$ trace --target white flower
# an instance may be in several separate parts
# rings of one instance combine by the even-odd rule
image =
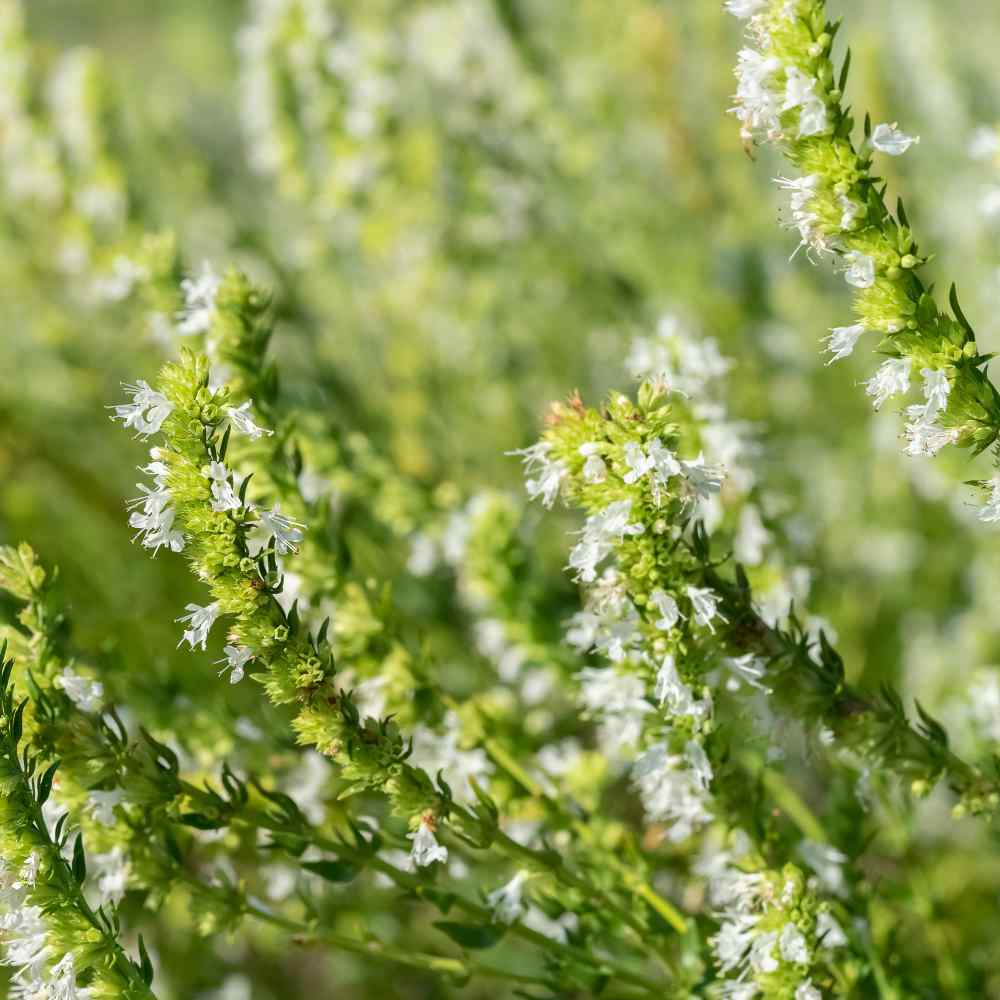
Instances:
[[[992,477],[987,483],[991,490],[991,495],[989,500],[984,506],[980,508],[977,515],[979,520],[985,523],[993,523],[1000,522],[1000,473]]]
[[[819,134],[827,128],[827,112],[825,102],[816,92],[817,80],[809,76],[793,65],[786,69],[786,78],[785,99],[781,110],[800,108],[800,122],[798,136],[803,137]]]
[[[645,687],[641,679],[634,674],[620,673],[613,668],[583,667],[579,673],[581,688],[581,699],[588,710],[592,713],[613,714],[639,713],[644,714],[650,710],[650,705],[645,699]]]
[[[215,316],[215,301],[221,282],[207,261],[202,264],[201,274],[183,279],[181,283],[181,290],[184,296],[184,305],[181,311],[177,314],[178,332],[183,335],[205,333],[211,326]]]
[[[822,1000],[822,993],[812,984],[810,980],[806,980],[797,987],[794,1000]]]
[[[625,484],[634,484],[655,466],[653,460],[647,456],[640,445],[633,440],[625,444],[625,461],[630,470],[622,477]]]
[[[40,868],[40,856],[36,851],[32,851],[27,857],[20,870],[18,876],[18,880],[14,882],[12,887],[16,889],[22,888],[26,886],[31,887],[35,887]]]
[[[871,256],[855,251],[850,251],[844,254],[844,260],[847,266],[844,273],[846,282],[856,288],[863,289],[871,287],[875,281],[875,262]]]
[[[210,489],[213,498],[211,502],[211,509],[216,512],[241,509],[242,504],[229,479],[229,471],[224,464],[217,462],[212,462],[209,467]]]
[[[594,442],[589,442],[582,445],[578,448],[578,453],[586,458],[582,471],[583,479],[589,483],[599,483],[605,480],[607,473],[607,467],[599,453],[600,445]]]
[[[522,898],[522,890],[524,884],[530,876],[528,872],[521,870],[508,883],[487,895],[486,899],[487,905],[493,913],[495,919],[501,923],[512,924],[518,920],[525,912],[525,905]]]
[[[866,211],[862,206],[846,195],[840,194],[837,197],[842,210],[840,225],[841,230],[846,232],[853,229],[856,219]]]
[[[447,848],[437,843],[433,828],[427,820],[422,817],[418,829],[414,832],[407,835],[412,842],[410,858],[417,867],[426,867],[436,862],[447,862],[449,853]]]
[[[666,707],[670,715],[695,715],[695,699],[690,689],[682,680],[676,668],[676,662],[673,654],[666,654],[663,659],[656,675],[654,696],[659,704]]]
[[[879,410],[886,400],[894,395],[907,392],[910,386],[911,361],[907,358],[888,359],[879,367],[874,376],[865,383],[867,395],[873,397],[873,406],[875,410]]]
[[[945,446],[956,441],[959,436],[959,428],[945,428],[939,425],[933,417],[927,418],[927,406],[917,405],[906,408],[908,419],[904,429],[904,435],[907,441],[904,452],[911,456],[933,456]]]
[[[923,392],[927,401],[925,410],[928,419],[946,409],[951,387],[946,371],[942,369],[923,368],[920,373],[923,378]]]
[[[235,684],[243,679],[247,662],[253,659],[255,655],[252,649],[244,646],[225,645],[223,649],[225,665],[220,671],[220,675],[226,671],[230,671],[230,683]],[[219,663],[224,662],[220,658]]]
[[[104,688],[101,682],[86,678],[75,673],[68,665],[56,679],[57,686],[61,687],[76,707],[85,712],[94,712],[100,707],[104,696]]]
[[[416,576],[422,577],[429,575],[434,569],[438,562],[438,547],[434,539],[425,533],[418,532],[412,536],[410,551],[407,563],[407,571]]]
[[[742,564],[752,566],[759,565],[763,560],[765,548],[771,539],[771,534],[765,527],[756,506],[748,503],[741,511],[736,534],[733,543],[734,556]]]
[[[565,465],[560,461],[553,461],[548,457],[552,447],[551,443],[543,441],[528,448],[509,452],[505,454],[521,456],[526,476],[525,485],[529,498],[533,500],[540,496],[544,507],[551,508],[559,492],[562,483],[567,473]]]
[[[582,534],[582,540],[570,551],[569,566],[577,571],[577,578],[585,582],[592,582],[596,577],[597,564],[610,553],[614,542],[621,542],[626,535],[633,536],[642,534],[646,527],[640,522],[630,523],[629,518],[631,511],[632,499],[612,502],[602,511],[587,518]]]
[[[738,657],[727,658],[723,661],[736,677],[729,683],[737,688],[740,681],[744,682],[753,687],[766,693],[770,693],[771,689],[762,684],[761,680],[766,674],[766,660],[752,653],[748,653]]]
[[[766,57],[753,49],[745,48],[739,51],[737,67],[735,71],[738,81],[735,107],[731,109],[741,122],[741,136],[746,140],[752,139],[757,132],[763,131],[768,139],[778,139],[781,134],[779,119],[782,96],[774,87],[774,76],[783,66],[776,57]]]
[[[720,596],[709,588],[701,588],[690,586],[685,591],[692,604],[695,621],[702,626],[706,626],[714,633],[713,619],[717,617],[725,622],[726,620],[718,611],[718,605],[721,600]]]
[[[175,407],[163,394],[153,389],[142,379],[133,384],[123,384],[126,393],[132,396],[132,402],[111,407],[115,411],[111,420],[122,420],[124,427],[134,427],[138,436],[147,437],[160,431],[163,423]]]
[[[276,551],[280,556],[297,551],[297,545],[302,541],[305,525],[290,518],[280,513],[280,503],[275,503],[270,511],[261,509],[256,512],[259,527],[267,537],[274,537]]]
[[[697,498],[703,500],[709,499],[712,495],[719,492],[726,473],[717,466],[706,464],[703,453],[699,453],[696,459],[682,461],[683,470],[694,493]]]
[[[694,740],[688,740],[685,745],[684,754],[685,760],[689,766],[691,771],[703,789],[707,791],[712,781],[714,772],[702,745]]]
[[[759,973],[769,973],[777,970],[779,964],[774,952],[774,948],[777,941],[777,935],[774,931],[756,935],[751,945],[750,954],[750,963],[753,970]]]
[[[130,870],[127,856],[121,847],[116,846],[109,852],[102,854],[92,854],[91,858],[97,875],[97,887],[100,905],[110,904],[117,905],[123,897],[127,889]]]
[[[681,616],[679,608],[675,599],[661,589],[657,588],[649,596],[649,603],[659,612],[660,618],[653,622],[657,628],[666,631],[672,629],[677,623]]]
[[[779,939],[779,950],[783,960],[797,964],[806,965],[810,964],[811,958],[805,937],[794,923],[790,922],[783,927]]]
[[[821,910],[817,916],[816,927],[816,933],[817,939],[822,946],[831,949],[845,946],[848,942],[847,937],[837,920],[827,911]]]
[[[831,364],[836,361],[851,355],[859,338],[864,334],[865,328],[863,324],[856,324],[849,326],[832,328],[830,336],[824,338],[824,342],[828,345],[826,349],[832,356],[826,364]]]
[[[137,529],[136,539],[141,537],[143,546],[154,550],[154,556],[160,547],[165,546],[176,552],[182,551],[185,545],[185,535],[180,531],[174,529],[175,511],[171,505],[172,497],[166,485],[169,468],[161,461],[154,461],[139,470],[154,477],[154,489],[142,484],[136,484],[142,495],[128,502],[127,507],[131,512],[129,518],[130,526]],[[150,454],[157,454],[155,447]]]
[[[149,275],[145,268],[136,264],[129,258],[123,254],[119,254],[113,259],[110,274],[95,280],[95,293],[102,299],[113,302],[123,301],[130,295],[136,284],[146,280]]]
[[[694,831],[712,820],[702,780],[703,776],[683,767],[685,759],[678,755],[670,755],[664,743],[658,743],[650,748],[637,759],[632,769],[632,779],[649,820],[668,824],[667,835],[670,840],[678,842],[690,836]]]
[[[725,8],[728,12],[741,19],[748,19],[763,10],[767,5],[767,0],[726,0]]]
[[[662,444],[659,438],[653,438],[647,446],[647,453],[651,462],[657,482],[661,485],[665,485],[670,478],[681,473],[682,465],[671,451]]]
[[[709,939],[721,972],[726,973],[740,966],[745,959],[754,937],[754,928],[758,918],[751,916],[736,916],[722,922],[718,932]]]
[[[829,237],[817,227],[818,217],[816,213],[810,210],[812,200],[821,181],[818,174],[810,174],[796,179],[791,179],[779,176],[775,180],[779,187],[790,192],[790,205],[792,220],[790,227],[798,229],[800,236],[799,248],[806,247],[822,253],[828,252],[832,249]]]
[[[233,427],[239,432],[247,436],[252,440],[257,440],[266,435],[271,436],[275,431],[258,426],[253,420],[249,413],[253,401],[249,398],[238,407],[226,406],[224,410]]]
[[[919,143],[919,137],[912,137],[905,134],[897,128],[897,123],[881,123],[874,128],[871,138],[871,142],[874,148],[881,152],[894,156],[902,155],[913,145]]]
[[[192,650],[199,644],[204,651],[206,647],[208,634],[220,612],[219,602],[214,602],[208,606],[202,607],[192,603],[187,605],[185,609],[190,613],[177,619],[178,622],[188,623],[191,627],[184,631],[182,637],[178,645],[186,641]]]
[[[115,822],[114,809],[124,801],[124,795],[121,789],[116,788],[109,791],[96,790],[89,792],[85,808],[92,818],[98,823],[105,826],[113,826]]]

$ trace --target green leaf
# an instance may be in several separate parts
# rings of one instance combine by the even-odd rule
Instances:
[[[71,867],[73,875],[77,883],[82,885],[86,878],[87,869],[82,834],[78,834],[74,844]]]
[[[153,966],[145,946],[141,933],[138,937],[138,947],[140,959],[140,974],[146,986],[150,986],[152,984],[154,972]]]
[[[437,921],[434,926],[464,948],[476,950],[488,949],[495,946],[502,938],[506,931],[506,927],[493,924],[475,925],[446,921]]]
[[[223,828],[227,825],[227,820],[218,817],[212,818],[202,813],[194,812],[190,812],[181,815],[180,819],[183,824],[202,830],[211,830]]]
[[[303,862],[302,867],[333,883],[347,883],[355,879],[360,872],[360,867],[351,862],[338,859],[336,860],[326,860]]]
[[[38,783],[37,800],[39,806],[44,805],[50,794],[53,782],[54,776],[59,766],[58,761],[51,765],[44,773]]]

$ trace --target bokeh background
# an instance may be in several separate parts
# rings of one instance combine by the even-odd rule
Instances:
[[[124,675],[148,720],[184,712],[207,742],[225,740],[235,717],[262,724],[258,692],[230,689],[203,659],[176,651],[176,613],[199,593],[180,560],[146,558],[131,545],[122,499],[132,495],[141,448],[113,429],[105,407],[120,397],[119,383],[152,375],[169,350],[115,264],[155,233],[171,232],[184,262],[236,263],[275,293],[274,351],[287,399],[354,434],[431,505],[484,488],[519,489],[519,464],[503,453],[532,442],[547,404],[575,389],[592,402],[610,387],[627,388],[629,343],[670,313],[716,339],[732,362],[729,409],[758,428],[764,522],[798,573],[796,598],[832,627],[851,678],[869,687],[889,680],[950,723],[965,746],[981,751],[1000,739],[1000,535],[977,523],[963,456],[911,459],[901,455],[897,414],[872,415],[859,383],[874,366],[865,352],[826,368],[818,342],[830,327],[848,323],[848,295],[840,279],[798,255],[772,180],[783,168],[766,149],[750,162],[728,109],[740,26],[715,3],[698,0],[480,0],[248,3],[231,0],[29,0],[22,42],[4,25],[0,127],[12,135],[13,95],[23,83],[29,107],[64,137],[52,172],[69,178],[58,192],[46,184],[46,150],[0,139],[0,542],[27,540],[60,568],[79,643],[99,659],[109,684]],[[984,348],[1000,347],[1000,8],[981,0],[846,0],[829,6],[844,15],[854,57],[849,99],[922,139],[907,156],[886,163],[891,193],[905,194],[908,214],[942,286],[954,279]],[[162,996],[269,997],[450,995],[445,988],[339,957],[299,959],[269,941],[189,941],[181,914],[160,940]],[[948,908],[974,875],[999,900],[1000,863],[991,834],[956,833],[931,801],[924,817],[929,854],[922,894],[928,912]],[[413,504],[383,496],[391,530],[371,557],[404,572]],[[936,959],[945,991],[951,964],[998,958],[950,955],[946,940]],[[560,537],[552,536],[538,555],[558,576]],[[414,611],[422,607],[413,582],[400,584]],[[269,33],[281,8],[299,10]]]

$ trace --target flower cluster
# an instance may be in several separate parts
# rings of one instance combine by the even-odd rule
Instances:
[[[920,140],[901,131],[895,123],[865,124],[863,139],[856,148],[851,138],[853,123],[842,104],[850,58],[837,75],[830,52],[837,26],[826,20],[823,0],[769,0],[759,3],[729,3],[728,10],[746,21],[751,45],[740,51],[735,112],[745,140],[776,143],[801,176],[777,181],[791,195],[790,222],[809,254],[830,255],[854,292],[855,323],[834,329],[825,341],[833,362],[849,356],[865,332],[879,335],[878,351],[888,356],[865,386],[876,410],[891,398],[909,393],[915,373],[920,375],[925,403],[906,407],[905,452],[909,455],[933,455],[952,442],[978,453],[992,446],[1000,430],[1000,397],[984,371],[989,356],[981,354],[952,287],[950,317],[940,310],[917,273],[929,259],[920,253],[901,202],[894,216],[885,206],[883,186],[874,172],[877,156],[899,157]]]

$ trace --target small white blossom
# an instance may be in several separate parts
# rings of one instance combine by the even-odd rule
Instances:
[[[718,618],[725,622],[726,620],[718,611],[718,605],[722,598],[709,588],[701,588],[689,586],[685,592],[692,604],[695,621],[700,625],[708,627],[714,634],[713,619]]]
[[[765,548],[771,540],[771,534],[765,527],[756,506],[748,503],[741,511],[736,534],[733,541],[733,550],[735,558],[744,565],[757,566],[763,561]]]
[[[797,987],[794,1000],[822,1000],[822,995],[819,989],[814,986],[810,980],[806,980]]]
[[[811,210],[812,201],[820,184],[820,177],[816,174],[810,174],[799,178],[791,179],[780,176],[774,179],[780,188],[789,192],[791,214],[792,220],[788,228],[795,228],[799,231],[800,243],[793,256],[803,247],[822,253],[830,252],[833,248],[830,239],[817,225],[819,219],[817,214]]]
[[[622,478],[626,484],[633,484],[646,475],[654,466],[653,460],[646,454],[638,443],[631,441],[625,444],[625,461],[630,470]]]
[[[668,753],[665,744],[660,743],[651,747],[637,759],[632,769],[632,779],[649,820],[668,824],[667,836],[671,841],[678,842],[687,838],[696,830],[712,820],[707,798],[702,782],[704,776],[684,767],[685,758]]]
[[[859,289],[866,289],[875,284],[875,261],[871,256],[855,251],[851,251],[843,255],[846,266],[844,273],[845,279],[848,284]]]
[[[305,525],[280,513],[280,503],[275,503],[270,511],[261,509],[256,512],[259,527],[267,537],[273,536],[277,554],[282,555],[297,551],[298,544],[302,541]]]
[[[756,935],[750,948],[750,964],[754,971],[760,973],[770,973],[776,971],[780,965],[774,953],[775,946],[777,942],[777,935],[774,931]]]
[[[911,456],[933,456],[945,446],[955,442],[960,434],[958,428],[945,428],[939,425],[933,417],[927,419],[927,406],[917,405],[906,408],[908,419],[903,432],[907,442],[904,452]]]
[[[990,498],[987,503],[980,508],[977,515],[978,519],[985,523],[993,523],[1000,522],[1000,473],[992,477],[986,484],[991,490]]]
[[[487,895],[486,901],[496,920],[506,924],[514,924],[524,913],[526,908],[522,896],[523,886],[530,876],[528,872],[521,870],[508,883]]]
[[[245,665],[256,656],[251,649],[245,646],[224,645],[223,649],[225,665],[220,672],[220,674],[230,671],[229,682],[235,684],[242,680],[245,674]],[[223,662],[223,659],[216,662]]]
[[[154,461],[139,470],[154,477],[154,489],[144,484],[136,484],[142,496],[128,502],[126,507],[130,510],[129,525],[137,530],[136,539],[141,537],[143,546],[154,550],[154,557],[160,547],[166,547],[175,552],[183,551],[185,544],[185,535],[173,527],[176,514],[172,504],[172,497],[167,486],[168,467],[161,461]],[[151,454],[157,454],[155,447]]]
[[[832,949],[845,946],[848,942],[847,937],[837,920],[827,911],[821,910],[817,917],[816,926],[816,938],[823,947]]]
[[[862,206],[846,195],[841,194],[837,196],[842,212],[840,223],[840,227],[842,231],[847,232],[853,229],[855,221],[866,211]]]
[[[622,541],[624,537],[641,535],[646,529],[641,522],[630,523],[632,499],[612,502],[602,511],[587,518],[582,534],[582,540],[574,546],[570,553],[569,567],[577,571],[577,578],[585,582],[592,582],[596,577],[597,564],[612,552],[613,543]]]
[[[586,459],[582,471],[583,479],[589,483],[599,483],[605,481],[607,473],[607,466],[599,453],[600,445],[592,441],[579,446],[578,453]]]
[[[926,401],[925,413],[929,419],[947,408],[951,386],[945,370],[939,369],[922,368],[921,373],[923,380],[923,390]]]
[[[147,437],[160,431],[163,423],[173,410],[174,406],[163,394],[153,389],[142,379],[133,384],[123,384],[126,393],[132,396],[132,403],[118,404],[110,408],[115,411],[110,419],[122,421],[124,427],[133,427],[138,436]]]
[[[250,415],[249,411],[252,405],[252,400],[248,399],[237,407],[228,406],[224,407],[224,411],[232,425],[238,432],[247,436],[252,440],[257,440],[266,435],[269,436],[273,435],[274,431],[257,425]]]
[[[201,274],[183,279],[181,283],[181,290],[184,296],[184,306],[177,316],[178,332],[184,336],[207,332],[214,321],[216,308],[216,298],[221,282],[208,261],[202,264]]]
[[[85,712],[94,712],[101,706],[104,695],[103,683],[76,674],[68,665],[56,679],[56,683],[79,709]]]
[[[873,406],[875,410],[880,409],[887,399],[894,395],[907,392],[910,386],[911,362],[908,358],[890,358],[879,367],[874,376],[865,383],[867,395],[873,397]]]
[[[115,822],[114,809],[124,801],[124,795],[121,789],[117,788],[108,791],[96,790],[89,792],[85,808],[94,820],[104,826],[113,826]]]
[[[879,151],[889,155],[896,156],[902,155],[913,145],[919,143],[919,137],[908,136],[897,128],[897,123],[881,123],[876,126],[871,135],[872,146]]]
[[[696,703],[692,692],[688,685],[683,682],[676,668],[676,662],[673,654],[666,654],[663,659],[656,675],[654,696],[659,704],[666,707],[669,715],[694,715]]]
[[[649,596],[649,602],[656,610],[660,616],[654,623],[657,628],[666,631],[672,629],[677,623],[681,617],[681,613],[675,599],[661,589],[657,588]]]
[[[863,324],[855,324],[850,326],[832,328],[830,336],[823,339],[827,346],[826,350],[832,355],[827,365],[851,355],[859,338],[864,334],[865,328]]]
[[[559,493],[562,482],[568,473],[563,461],[552,461],[549,457],[552,447],[551,443],[543,441],[528,448],[506,453],[521,456],[526,476],[525,487],[530,499],[541,497],[543,506],[550,509]]]
[[[748,19],[763,10],[767,5],[767,0],[726,0],[725,8],[728,12],[741,19]]]
[[[770,693],[771,689],[760,682],[766,674],[766,661],[752,653],[748,653],[738,657],[726,658],[724,663],[733,673],[738,681],[742,681],[755,688],[766,693]]]
[[[803,965],[810,965],[811,957],[805,937],[794,923],[788,922],[782,930],[779,939],[779,948],[782,959],[788,962]]]
[[[422,817],[416,832],[407,835],[412,841],[410,858],[416,867],[426,867],[436,862],[447,862],[449,853],[446,847],[438,843],[435,837],[433,827]]]
[[[827,109],[824,101],[816,92],[817,80],[793,66],[789,66],[786,71],[786,81],[785,96],[782,111],[800,107],[800,122],[798,134],[800,138],[821,133],[827,128]]]
[[[657,482],[661,485],[665,485],[670,478],[682,472],[682,464],[670,450],[662,444],[659,438],[653,438],[647,446],[647,453],[651,462]]]
[[[717,466],[706,464],[703,453],[699,453],[696,459],[682,461],[683,470],[694,494],[698,499],[706,500],[720,491],[725,475],[724,471]]]
[[[775,57],[766,57],[756,50],[744,48],[739,51],[737,67],[735,71],[738,82],[735,107],[731,110],[741,122],[741,135],[744,140],[752,140],[757,133],[763,132],[767,140],[774,140],[782,136],[779,119],[783,95],[775,86],[774,76],[783,68],[780,60]]]
[[[127,889],[130,870],[127,856],[121,847],[117,846],[107,853],[90,855],[97,879],[96,883],[100,905],[110,904],[114,906],[120,903]]]
[[[207,606],[202,607],[192,603],[187,605],[185,609],[190,613],[179,618],[176,621],[189,624],[190,628],[185,630],[179,643],[188,642],[192,650],[199,645],[205,650],[209,631],[219,615],[220,611],[219,602],[214,602]]]
[[[718,932],[709,939],[721,972],[726,973],[738,967],[744,962],[754,937],[754,928],[758,918],[751,916],[736,916],[722,922]]]
[[[229,471],[223,463],[217,462],[212,462],[209,467],[210,490],[212,495],[211,509],[216,512],[221,512],[229,510],[240,510],[242,504],[229,479]]]

